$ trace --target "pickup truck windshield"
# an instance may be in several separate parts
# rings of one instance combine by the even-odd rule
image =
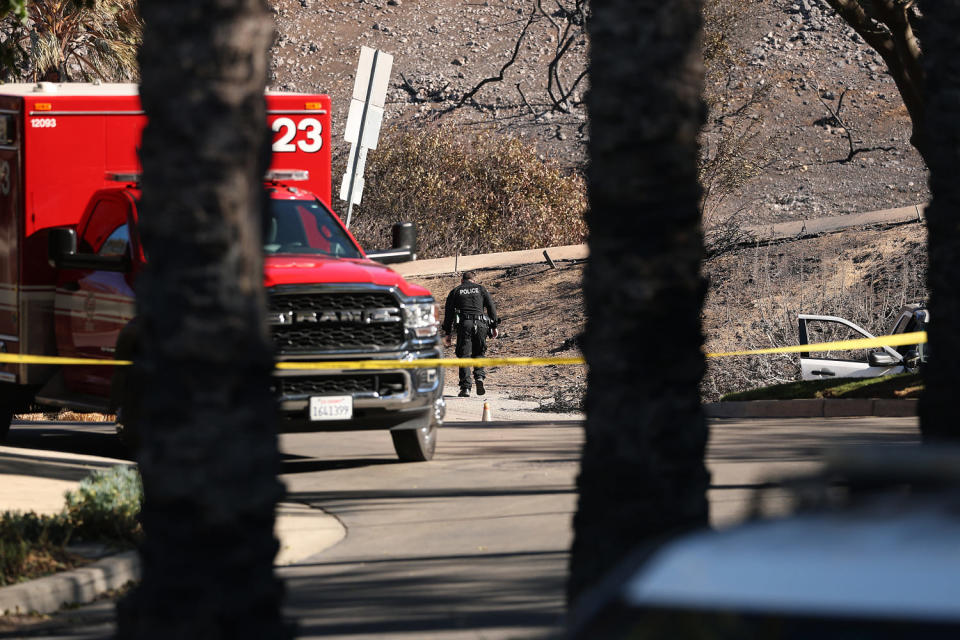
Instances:
[[[355,258],[363,257],[357,247],[337,223],[328,209],[317,200],[282,200],[270,199],[264,229],[264,250],[267,255],[290,254],[318,254],[336,257]]]

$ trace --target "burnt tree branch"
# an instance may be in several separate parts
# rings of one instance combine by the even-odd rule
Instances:
[[[918,146],[919,137],[924,125],[924,76],[921,60],[922,53],[911,22],[914,0],[869,0],[874,15],[869,15],[859,0],[826,0],[830,5],[851,28],[871,47],[877,51],[885,62],[911,118],[912,127],[911,144]]]
[[[441,116],[445,115],[461,107],[474,97],[483,87],[492,82],[501,82],[504,80],[506,71],[515,64],[518,58],[521,46],[528,33],[531,26],[537,19],[537,14],[532,12],[516,40],[512,54],[508,61],[503,65],[496,76],[487,77],[474,86],[471,90],[464,94],[456,104],[446,109],[439,114]]]

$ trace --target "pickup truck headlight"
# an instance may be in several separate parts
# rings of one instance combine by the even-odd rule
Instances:
[[[439,323],[437,317],[436,303],[414,303],[403,306],[403,315],[405,327],[413,330],[416,336],[421,338],[426,337],[437,336]]]

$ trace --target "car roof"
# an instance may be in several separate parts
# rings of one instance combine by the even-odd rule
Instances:
[[[629,606],[730,610],[748,613],[777,613],[939,621],[960,621],[960,516],[935,504],[923,504],[906,507],[883,507],[865,511],[827,513],[758,522],[722,531],[690,535],[666,546],[625,584],[621,596]]]

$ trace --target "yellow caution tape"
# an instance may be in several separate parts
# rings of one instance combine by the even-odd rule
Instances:
[[[43,365],[90,365],[94,366],[109,365],[129,366],[133,364],[132,361],[118,360],[107,360],[63,357],[27,355],[19,354],[0,353],[0,363],[30,364]]]
[[[530,366],[581,365],[586,363],[584,357],[557,357],[549,358],[527,357],[501,357],[497,358],[433,358],[414,360],[378,360],[302,362],[288,361],[276,363],[276,368],[282,370],[355,370],[410,369],[448,366],[455,367]],[[709,358],[786,353],[802,353],[861,349],[921,344],[927,342],[927,333],[924,331],[872,338],[866,338],[813,344],[704,354]],[[130,366],[133,362],[125,360],[104,360],[0,353],[0,363],[37,364],[41,365]]]
[[[353,361],[305,362],[280,362],[276,364],[277,369],[288,370],[370,369],[401,368],[429,368],[446,366],[463,367],[526,366],[576,365],[585,363],[584,357],[537,358],[531,357],[503,357],[501,358],[433,358],[414,360],[375,360]]]
[[[886,346],[898,346],[919,344],[927,342],[927,335],[926,331],[921,331],[874,338],[865,338],[813,344],[739,351],[714,353],[707,353],[705,357],[723,357],[766,354],[783,353],[799,353],[863,349],[874,348]]]

